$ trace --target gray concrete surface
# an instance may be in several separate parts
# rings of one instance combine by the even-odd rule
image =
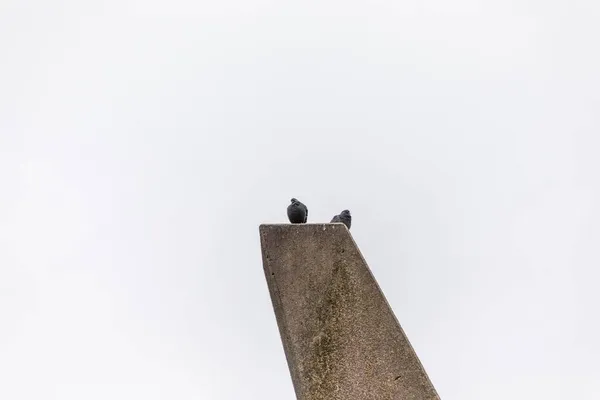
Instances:
[[[260,233],[264,270],[294,387],[298,400],[422,400],[439,399],[438,395],[349,232],[343,224],[272,224],[260,226]]]

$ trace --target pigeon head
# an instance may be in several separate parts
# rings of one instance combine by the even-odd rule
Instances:
[[[292,204],[299,203],[299,201],[295,198],[291,198],[291,200],[290,200]]]
[[[350,216],[350,211],[348,210],[343,210],[340,214],[340,216]]]

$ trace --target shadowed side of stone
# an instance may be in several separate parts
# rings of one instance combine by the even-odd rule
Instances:
[[[349,232],[343,224],[305,224],[301,225],[275,224],[260,226],[260,231],[264,270],[294,387],[298,400],[433,400],[439,398],[423,367],[395,317]]]

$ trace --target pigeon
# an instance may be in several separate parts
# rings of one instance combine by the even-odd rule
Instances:
[[[308,209],[303,203],[296,199],[292,198],[291,203],[287,208],[287,214],[289,219],[291,223],[295,224],[302,223],[306,223],[308,215]]]
[[[352,218],[349,210],[344,210],[338,215],[336,215],[332,218],[331,223],[343,223],[349,230],[351,226],[351,222]]]

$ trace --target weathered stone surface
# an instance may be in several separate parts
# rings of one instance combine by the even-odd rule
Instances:
[[[264,269],[288,364],[298,400],[439,400],[437,393],[346,227],[342,224],[260,225],[260,232]]]

